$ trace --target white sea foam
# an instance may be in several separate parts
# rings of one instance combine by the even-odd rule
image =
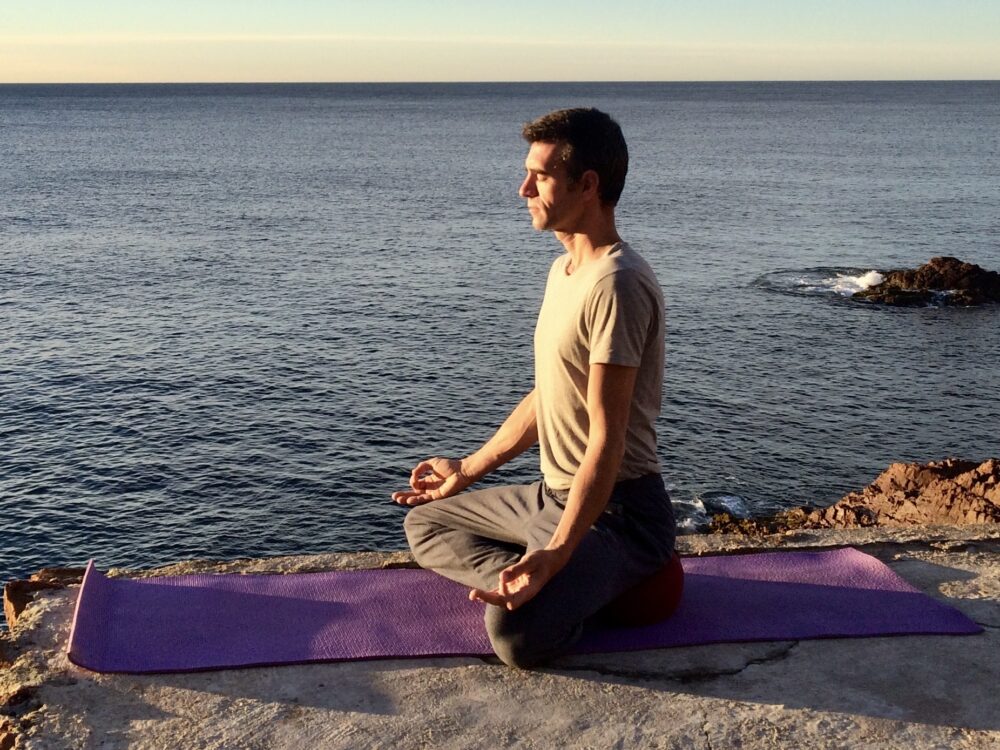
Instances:
[[[750,505],[746,498],[738,495],[719,492],[709,492],[702,495],[703,506],[707,514],[727,513],[734,518],[742,519],[750,517]]]
[[[694,533],[704,531],[708,528],[710,520],[703,503],[700,498],[695,497],[690,500],[682,499],[675,499],[673,503],[677,517],[677,528],[680,533]]]
[[[884,280],[884,275],[874,269],[858,276],[853,276],[846,274],[839,274],[834,278],[828,280],[832,291],[843,296],[850,296],[857,292],[862,291],[880,283]]]

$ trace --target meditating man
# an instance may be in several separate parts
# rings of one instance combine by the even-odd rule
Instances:
[[[530,145],[520,195],[525,199],[535,229],[553,231],[566,250],[551,266],[534,336],[535,384],[490,440],[465,459],[433,458],[419,462],[410,475],[410,489],[392,494],[396,502],[413,507],[404,522],[408,540],[419,564],[470,587],[470,598],[486,603],[486,627],[496,654],[507,664],[528,668],[566,651],[580,637],[586,622],[623,592],[662,568],[674,552],[675,526],[671,505],[660,475],[654,424],[660,409],[664,350],[664,314],[661,290],[649,265],[618,235],[614,211],[624,186],[628,163],[627,146],[618,123],[597,109],[568,109],[546,115],[524,126],[523,135]],[[542,480],[533,484],[463,491],[483,476],[533,446],[539,444]]]

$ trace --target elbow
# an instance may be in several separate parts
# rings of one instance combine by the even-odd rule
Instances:
[[[616,474],[624,458],[626,442],[624,434],[618,435],[599,434],[591,437],[588,441],[587,451],[595,462],[604,470],[613,470]]]

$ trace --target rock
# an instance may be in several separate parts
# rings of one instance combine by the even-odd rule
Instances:
[[[701,500],[706,512],[710,515],[725,513],[737,519],[744,519],[750,517],[750,509],[747,500],[741,496],[729,493],[712,491],[701,494]]]
[[[961,261],[953,257],[934,257],[926,264],[914,269],[895,270],[886,273],[882,282],[854,294],[854,298],[898,306],[926,305],[931,303],[952,306],[968,306],[1000,301],[1000,273],[986,270],[977,265]]]
[[[35,687],[20,685],[4,691],[0,691],[0,750],[13,750],[24,745],[20,744],[19,736],[23,736],[23,730],[26,726],[30,726],[30,719],[25,715],[40,708],[41,704],[37,696]]]
[[[13,723],[8,720],[2,720],[0,723],[0,750],[14,750],[17,743],[17,739]]]
[[[86,568],[76,567],[46,567],[31,575],[29,581],[36,582],[57,584],[63,586],[81,583],[83,576],[86,572]]]
[[[850,493],[831,507],[809,514],[809,526],[816,528],[877,525],[882,526],[900,526],[949,524],[1000,523],[1000,503],[996,502],[994,489],[1000,477],[1000,461],[992,459],[979,463],[954,459],[926,464],[893,464],[870,485],[860,492]]]
[[[739,534],[755,536],[774,534],[800,529],[813,528],[809,523],[809,515],[813,508],[807,506],[779,512],[773,516],[757,518],[735,518],[726,512],[712,516],[709,533],[717,534]]]
[[[7,716],[16,715],[23,712],[36,703],[34,699],[34,690],[30,687],[24,686],[20,686],[7,692],[0,693],[0,712]]]
[[[713,518],[711,531],[717,533],[768,534],[797,529],[883,527],[1000,523],[1000,459],[992,458],[980,463],[953,458],[925,464],[893,464],[862,491],[849,494],[833,505],[819,509],[803,507],[781,512],[771,517],[740,520],[721,514]]]
[[[38,591],[49,589],[59,589],[71,584],[80,583],[85,572],[85,568],[43,568],[26,580],[10,580],[3,587],[3,607],[8,626],[13,631],[18,617],[24,609],[32,600],[34,594]]]

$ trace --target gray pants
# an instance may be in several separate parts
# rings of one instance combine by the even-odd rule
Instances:
[[[502,661],[513,666],[529,667],[565,652],[582,634],[585,622],[624,591],[663,566],[674,550],[675,524],[670,501],[659,475],[649,475],[616,484],[607,508],[578,546],[567,565],[533,598],[513,612],[487,604],[485,622],[493,648]],[[568,492],[551,490],[542,481],[527,485],[504,486],[479,490],[413,507],[404,521],[407,537],[418,564],[465,585],[489,590],[497,587],[499,572],[521,558],[526,552],[545,547],[560,522]]]

